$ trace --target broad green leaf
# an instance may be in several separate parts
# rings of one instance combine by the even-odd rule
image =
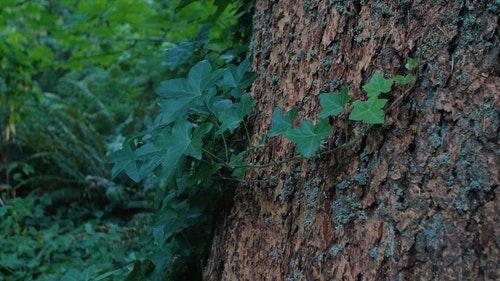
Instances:
[[[320,103],[323,108],[322,112],[317,117],[324,118],[330,116],[337,116],[344,111],[344,106],[351,100],[351,96],[348,94],[348,90],[347,85],[341,89],[340,93],[328,93],[320,94]]]
[[[417,67],[418,67],[419,61],[418,59],[414,59],[409,57],[407,60],[407,63],[405,64],[405,68],[411,71],[412,70]]]
[[[153,172],[155,168],[159,166],[163,162],[164,152],[153,143],[147,143],[139,147],[135,152],[135,156],[136,160],[142,160],[140,167],[138,171],[139,178],[142,179],[146,176]]]
[[[222,80],[219,85],[225,87],[236,87],[240,86],[245,87],[249,87],[252,81],[245,81],[249,84],[241,84],[244,77],[250,68],[252,63],[252,59],[253,58],[249,57],[243,61],[237,66],[232,64],[228,66],[225,72]]]
[[[130,146],[127,142],[125,142],[122,149],[111,154],[107,161],[114,163],[112,170],[112,178],[115,178],[120,172],[124,171],[133,181],[139,182],[141,178],[139,175],[136,163],[135,155]]]
[[[385,114],[382,108],[387,102],[387,99],[381,99],[371,98],[366,101],[362,101],[356,100],[358,101],[353,102],[353,110],[350,114],[349,119],[356,121],[364,121],[369,124],[383,124],[384,120]]]
[[[205,123],[207,124],[203,124],[195,129],[192,135],[190,144],[187,147],[184,153],[186,155],[191,156],[196,159],[201,160],[202,156],[202,146],[203,144],[202,139],[207,133],[211,131],[211,130],[213,126],[212,124]]]
[[[377,98],[380,94],[381,93],[387,93],[391,91],[392,85],[394,81],[391,79],[385,79],[379,72],[375,72],[370,80],[370,82],[362,87],[367,93],[368,97],[372,98]]]
[[[240,101],[237,103],[232,104],[232,106],[226,110],[222,111],[223,112],[218,112],[217,117],[222,124],[218,131],[217,129],[217,134],[221,134],[228,130],[233,133],[235,129],[239,127],[240,123],[243,121],[244,117],[252,111],[252,108],[256,101],[252,101],[249,93],[246,94],[242,95]]]
[[[188,79],[191,85],[192,85],[197,89],[197,93],[201,94],[206,87],[212,82],[211,80],[212,68],[209,62],[205,60],[201,61],[191,68],[188,75]]]
[[[155,92],[159,95],[166,98],[180,98],[189,96],[193,96],[200,95],[199,88],[196,83],[192,83],[188,79],[184,78],[178,78],[160,82],[159,86],[156,88]]]
[[[179,66],[186,62],[187,60],[193,56],[195,51],[196,51],[196,45],[192,42],[185,42],[177,46],[167,50],[165,56],[166,63],[170,70],[174,70]]]
[[[165,177],[170,179],[179,164],[185,156],[190,156],[199,160],[201,159],[202,147],[202,139],[212,128],[212,124],[203,124],[193,130],[193,124],[184,120],[177,122],[172,128],[170,132],[164,134],[154,143],[147,143],[139,147],[135,152],[130,149],[130,146],[125,145],[123,149],[115,153],[110,157],[110,161],[115,163],[112,172],[113,177],[124,170],[130,178],[137,182],[154,171],[159,166],[169,167],[169,172]],[[138,160],[142,161],[139,170],[136,164]]]
[[[242,167],[234,169],[231,175],[233,177],[237,179],[243,179],[244,176],[246,172],[249,168],[247,167]]]
[[[256,147],[252,147],[243,151],[236,155],[234,154],[231,155],[230,161],[228,164],[233,167],[242,164],[246,156],[252,151],[256,148],[265,146],[264,145],[264,140],[262,140],[260,144]],[[234,169],[231,175],[236,178],[241,179],[242,179],[248,169],[248,167],[240,167]]]
[[[171,123],[181,116],[186,115],[191,107],[198,105],[198,101],[197,97],[190,96],[186,97],[183,97],[175,99],[171,99],[163,100],[159,102],[160,110],[158,115],[156,124],[161,125],[167,125]]]
[[[12,208],[12,206],[3,206],[5,207],[0,207],[0,216],[1,216],[5,215],[10,208]]]
[[[231,95],[236,98],[240,97],[242,90],[250,86],[253,82],[257,76],[257,74],[253,72],[249,72],[250,67],[252,62],[251,56],[243,61],[237,66],[233,65],[228,66],[225,71],[222,79],[218,85],[222,87],[226,87],[233,88],[231,91]]]
[[[207,61],[201,61],[191,68],[187,78],[179,78],[161,82],[159,86],[156,90],[157,94],[158,94],[166,99],[159,102],[160,108],[160,112],[155,123],[159,125],[163,125],[168,124],[174,121],[178,118],[188,113],[190,109],[194,109],[199,108],[203,100],[202,96],[207,95],[214,96],[214,84],[220,79],[224,72],[224,69],[219,69],[212,72],[211,64]]]
[[[412,80],[413,80],[415,76],[410,74],[405,76],[399,75],[395,76],[393,79],[393,80],[402,85],[406,85],[407,84]]]
[[[270,130],[268,131],[267,136],[270,137],[274,137],[280,135],[278,134],[283,134],[287,131],[292,129],[292,123],[297,117],[297,109],[298,108],[294,107],[284,115],[283,115],[280,107],[277,107],[274,111],[273,113],[271,122],[272,126]]]
[[[148,157],[147,161],[140,167],[140,175],[144,177],[156,169],[159,165],[163,166],[165,172],[162,176],[164,181],[168,184],[178,168],[183,166],[185,161],[185,156],[190,156],[199,160],[202,158],[202,138],[211,130],[212,126],[211,124],[204,124],[197,128],[193,131],[193,124],[184,120],[179,120],[172,129],[171,132],[163,135],[154,144],[159,148],[157,152]]]
[[[224,70],[217,70],[212,73],[212,68],[209,62],[204,60],[192,67],[188,74],[188,78],[177,78],[161,82],[157,88],[156,93],[161,96],[167,98],[184,98],[188,96],[200,96],[207,87],[213,86],[218,79],[222,76]]]
[[[308,120],[303,120],[300,125],[296,128],[285,132],[286,138],[297,144],[298,149],[300,153],[304,156],[309,158],[320,146],[322,140],[329,136],[332,132],[332,128],[329,124],[327,119],[322,119],[317,123],[315,127],[312,122]]]

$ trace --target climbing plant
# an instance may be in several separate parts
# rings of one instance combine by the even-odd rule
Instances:
[[[37,1],[9,0],[0,2],[0,216],[0,230],[12,228],[8,222],[17,219],[13,233],[20,238],[3,247],[9,257],[0,261],[0,280],[25,280],[50,278],[66,280],[114,280],[171,280],[183,275],[199,267],[210,239],[211,220],[223,187],[222,179],[210,178],[211,174],[228,172],[204,162],[197,142],[208,141],[216,128],[218,140],[240,130],[231,118],[241,113],[238,104],[246,99],[250,103],[249,95],[244,95],[245,81],[234,81],[241,70],[230,63],[241,63],[247,48],[251,26],[240,24],[251,17],[252,1],[205,0],[143,1],[114,0],[96,1]],[[56,248],[66,238],[62,232],[73,234],[71,228],[86,219],[89,224],[82,235],[83,245],[90,236],[92,241],[117,241],[99,233],[97,224],[127,220],[136,212],[151,212],[150,201],[155,201],[157,208],[152,224],[142,225],[138,232],[149,234],[153,241],[134,239],[130,248],[90,247],[79,256],[72,247]],[[220,127],[214,128],[202,120],[204,113],[192,114],[192,110],[205,110],[202,99],[194,94],[187,103],[197,103],[201,107],[183,105],[173,116],[168,111],[182,92],[172,93],[162,81],[188,74],[187,82],[181,82],[190,90],[217,87],[218,92],[213,98],[227,97],[217,109]],[[110,165],[103,159],[121,146],[124,136],[141,135],[140,131],[149,132],[129,143],[139,154],[141,185],[119,177],[110,182]],[[66,228],[26,224],[20,209],[23,204],[20,195],[29,208],[36,204],[36,218],[51,217]],[[14,246],[26,242],[37,247],[48,241],[52,243],[28,268],[23,258],[36,256]],[[147,157],[159,157],[151,149],[150,138],[159,149],[174,144],[181,154],[170,148],[162,166],[150,161]],[[52,258],[60,254],[59,248],[86,261],[72,263],[70,267]],[[203,78],[208,66],[217,84],[194,85],[193,81]],[[70,218],[53,214],[58,208],[71,214]],[[237,147],[241,141],[226,139],[227,147]],[[39,265],[49,262],[55,268],[38,270]],[[101,257],[108,262],[105,266],[92,266],[92,262],[101,263]],[[159,197],[153,197],[150,191],[156,186]],[[155,87],[160,84],[158,97],[154,95]],[[169,168],[182,167],[169,174]],[[61,239],[50,239],[55,232]],[[40,234],[48,238],[35,241]],[[230,100],[235,106],[225,107]],[[112,253],[118,253],[120,257],[112,258]],[[182,122],[180,116],[190,117]]]
[[[328,117],[348,116],[350,121],[360,121],[367,125],[364,131],[375,124],[382,124],[388,108],[395,105],[407,92],[392,101],[391,106],[383,108],[389,101],[381,96],[391,91],[394,82],[405,85],[415,78],[414,74],[386,79],[377,71],[363,88],[368,93],[366,101],[356,100],[348,106],[351,100],[347,87],[343,87],[339,93],[325,93],[320,95],[320,103],[323,109],[316,124],[304,119],[294,129],[293,124],[298,114],[297,108],[293,108],[285,114],[277,107],[272,116],[272,127],[266,136],[271,137],[282,135],[297,145],[300,154],[291,158],[266,164],[254,165],[245,162],[245,157],[252,151],[265,146],[264,141],[256,147],[249,146],[249,136],[245,120],[250,114],[255,103],[247,91],[257,74],[249,71],[252,60],[246,59],[238,65],[231,64],[218,68],[213,61],[203,60],[192,67],[186,77],[172,79],[161,82],[156,89],[160,109],[154,121],[146,130],[127,139],[123,144],[123,148],[110,156],[109,160],[114,164],[112,172],[114,177],[124,172],[135,182],[154,177],[158,183],[155,196],[158,213],[152,236],[162,255],[162,263],[154,260],[161,270],[155,270],[153,276],[160,276],[169,270],[175,270],[165,265],[182,260],[179,267],[201,268],[204,243],[200,243],[199,235],[209,235],[211,230],[206,223],[213,220],[208,215],[218,207],[214,204],[232,180],[241,180],[247,169],[266,167],[298,159],[307,159],[338,150],[354,143],[360,138],[347,142],[332,150],[316,153],[324,139],[333,133]],[[418,65],[417,60],[408,59],[407,69],[411,71]],[[141,273],[139,263],[134,271]],[[346,107],[353,109],[346,113]]]
[[[266,136],[273,137],[281,134],[297,145],[299,151],[305,158],[309,158],[319,149],[322,140],[331,135],[332,129],[328,122],[329,116],[336,117],[345,112],[345,109],[352,99],[348,92],[348,87],[344,86],[339,93],[326,93],[320,94],[320,104],[323,109],[318,115],[319,120],[316,125],[307,120],[302,120],[297,128],[292,128],[292,123],[297,117],[297,109],[294,108],[285,115],[283,115],[280,108],[276,108],[272,117],[272,127]],[[384,123],[385,113],[384,107],[389,100],[380,96],[386,94],[390,92],[395,81],[402,85],[406,85],[415,78],[415,74],[409,74],[405,76],[399,75],[389,79],[385,79],[381,73],[375,72],[368,83],[361,87],[367,92],[367,100],[357,100],[352,103],[352,110],[348,113],[349,120],[356,121],[361,121],[370,125]],[[406,67],[410,72],[418,66],[418,60],[409,57]],[[405,96],[402,95],[392,103],[394,104]]]

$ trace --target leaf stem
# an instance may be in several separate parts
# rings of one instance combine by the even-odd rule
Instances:
[[[270,163],[260,164],[246,164],[230,166],[232,169],[241,168],[258,169],[271,167],[276,166],[297,160],[301,160],[321,158],[322,156],[336,152],[340,150],[356,144],[360,139],[366,135],[366,131],[372,126],[368,126],[366,130],[362,132],[362,133],[352,140],[346,143],[331,149],[315,154],[308,158],[300,155],[289,158],[279,161],[274,161]]]

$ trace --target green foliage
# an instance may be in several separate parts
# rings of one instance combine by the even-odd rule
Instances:
[[[405,68],[410,71],[411,71],[418,67],[419,61],[418,59],[414,59],[409,57],[408,59],[407,57],[407,63],[405,64]]]
[[[160,96],[159,104],[161,108],[155,120],[144,132],[135,135],[123,143],[123,148],[111,155],[110,161],[114,163],[113,177],[124,171],[131,178],[138,181],[154,175],[158,180],[156,207],[158,211],[153,230],[153,240],[159,248],[159,255],[163,258],[155,260],[156,268],[152,274],[154,279],[160,279],[175,275],[180,270],[175,268],[175,261],[181,259],[180,272],[191,266],[199,268],[205,247],[203,243],[193,248],[192,242],[201,243],[202,239],[190,240],[190,236],[210,235],[210,229],[203,227],[203,223],[212,220],[203,214],[213,212],[214,206],[193,203],[201,199],[216,202],[220,195],[214,188],[223,186],[228,172],[232,172],[231,176],[241,179],[247,169],[260,166],[248,165],[244,163],[245,156],[257,147],[244,148],[248,145],[244,139],[248,132],[239,129],[244,119],[251,111],[254,104],[249,94],[241,92],[248,86],[255,75],[247,71],[251,64],[248,59],[237,65],[230,65],[220,68],[215,67],[209,61],[203,60],[192,67],[185,78],[176,78],[161,82],[155,92]],[[282,134],[297,145],[300,154],[305,158],[311,158],[321,145],[322,141],[331,134],[332,130],[328,117],[342,114],[351,99],[346,86],[338,93],[321,94],[320,99],[323,110],[315,126],[310,120],[303,120],[295,129],[292,124],[297,117],[297,109],[293,108],[284,115],[279,107],[273,113],[271,130],[266,134],[270,137]],[[385,113],[382,109],[388,100],[379,98],[381,94],[390,92],[394,79],[384,79],[380,73],[375,73],[369,83],[362,88],[367,92],[368,100],[364,102],[359,100],[354,101],[349,116],[351,120],[359,120],[369,124],[383,123]],[[353,214],[345,214],[345,208],[337,210],[341,221],[345,224],[353,218]],[[142,276],[141,266],[138,262],[132,274]],[[241,137],[244,141],[233,141]],[[258,147],[264,146],[263,141]],[[200,208],[206,209],[200,212]]]
[[[136,135],[133,139],[141,139],[141,146],[132,148],[130,144],[133,140],[128,140],[123,144],[124,148],[110,156],[110,162],[115,163],[112,173],[114,177],[124,170],[129,177],[137,181],[144,179],[161,166],[162,179],[168,184],[177,170],[173,168],[186,161],[186,157],[191,157],[197,160],[201,160],[202,150],[209,152],[214,159],[227,158],[228,151],[223,150],[223,155],[218,155],[214,147],[225,139],[227,132],[234,133],[246,115],[250,113],[254,102],[250,100],[250,94],[234,95],[234,89],[245,88],[241,85],[248,85],[248,81],[239,79],[239,83],[230,88],[226,80],[222,78],[225,73],[235,70],[244,74],[250,65],[247,60],[237,67],[233,65],[227,68],[213,69],[208,61],[201,61],[191,68],[187,78],[177,78],[161,82],[156,91],[158,95],[162,97],[159,102],[161,108],[154,124],[141,135]],[[209,139],[203,144],[202,139],[210,132]]]
[[[398,75],[393,78],[394,81],[400,83],[398,84],[405,85],[409,83],[409,82],[415,78],[414,75],[409,74],[409,75],[404,76]]]
[[[295,107],[290,110],[286,115],[283,115],[280,107],[277,107],[274,111],[272,117],[272,126],[270,130],[268,131],[267,136],[270,137],[274,137],[284,133],[290,130],[292,130],[292,123],[297,117],[297,108]]]
[[[387,102],[387,99],[370,98],[366,101],[360,101],[358,100],[353,102],[353,106],[354,108],[349,117],[350,119],[356,121],[364,121],[369,124],[380,124],[384,123],[384,119],[385,113],[383,109],[382,109]]]
[[[332,128],[329,124],[327,119],[321,119],[316,125],[312,125],[314,124],[308,120],[303,120],[297,128],[291,129],[284,132],[284,134],[288,139],[297,144],[299,152],[305,157],[309,157],[320,147],[321,141],[330,135]]]
[[[230,135],[243,133],[239,127],[255,102],[245,92],[257,74],[247,72],[251,60],[240,61],[247,49],[251,26],[241,22],[249,22],[254,1],[203,0],[197,1],[130,1],[122,0],[86,1],[35,1],[9,0],[0,2],[0,160],[0,228],[7,236],[0,236],[1,247],[0,280],[175,280],[191,272],[200,273],[203,259],[209,246],[213,215],[220,207],[217,203],[221,196],[225,175],[234,172],[215,162],[232,159],[241,165],[244,155],[235,155],[237,148],[245,146],[245,140],[231,139]],[[132,239],[119,229],[130,212],[149,212],[154,202],[156,207],[153,219],[140,228],[151,238]],[[36,216],[28,215],[18,218],[20,203],[37,212]],[[77,238],[71,244],[80,246],[76,250],[64,244],[67,234]],[[33,252],[28,254],[13,246],[29,244]],[[43,224],[23,225],[27,217],[34,217]],[[140,183],[136,184],[118,175],[121,170]],[[117,164],[113,168],[104,160],[110,153]],[[16,233],[3,230],[13,227],[12,220],[17,220]],[[186,78],[170,82],[159,83],[185,74]],[[103,233],[100,229],[103,224],[112,228]],[[152,186],[159,186],[153,199]],[[49,216],[54,220],[47,230]],[[135,136],[123,143],[124,136]],[[108,179],[113,173],[116,183]],[[19,195],[26,196],[22,204]]]
[[[9,208],[2,218],[0,225],[0,246],[2,250],[2,258],[0,262],[0,280],[124,280],[130,270],[131,264],[136,259],[146,259],[150,252],[152,247],[146,247],[140,243],[144,236],[150,220],[148,216],[138,215],[127,224],[120,224],[104,221],[98,218],[98,211],[94,211],[94,218],[83,222],[79,218],[87,215],[90,211],[81,206],[74,205],[69,208],[62,208],[50,211],[53,202],[50,196],[37,194],[23,199],[18,198],[11,200]]]
[[[139,64],[144,64],[144,59],[153,53],[156,71],[158,71],[158,61],[164,61],[159,67],[168,70],[175,70],[186,63],[192,63],[207,53],[217,53],[228,52],[226,58],[231,61],[240,54],[245,43],[232,32],[237,27],[240,9],[249,10],[241,1],[172,1],[166,4],[161,1],[128,1],[124,0],[80,1],[73,0],[53,2],[13,0],[0,2],[0,97],[1,111],[7,113],[0,116],[1,131],[3,139],[10,139],[16,134],[16,127],[23,119],[24,102],[28,99],[36,100],[45,88],[38,79],[41,74],[62,70],[81,71],[90,66],[105,68],[112,66],[117,62],[128,63],[135,60]]]
[[[327,138],[331,133],[331,127],[328,123],[328,117],[336,117],[345,112],[347,106],[352,99],[348,92],[348,88],[344,86],[339,93],[326,93],[320,94],[320,103],[323,109],[318,115],[319,121],[315,127],[309,120],[303,120],[297,128],[292,128],[292,124],[297,116],[297,110],[294,108],[284,116],[278,106],[274,112],[272,118],[272,127],[266,136],[273,137],[283,134],[288,139],[297,145],[300,154],[306,158],[312,157],[315,151],[317,151],[321,145],[321,141]],[[391,79],[385,79],[379,72],[375,72],[368,83],[362,87],[366,91],[368,99],[366,101],[356,100],[352,103],[352,110],[348,115],[350,120],[357,121],[362,121],[369,125],[376,124],[383,124],[385,117],[384,107],[387,103],[388,99],[380,98],[380,95],[389,93],[392,89],[393,83],[397,82],[402,85],[407,84],[416,77],[411,74],[404,76],[399,75]],[[418,66],[418,60],[408,58],[407,68],[411,70]]]
[[[375,72],[370,80],[370,82],[362,87],[367,93],[368,98],[378,98],[381,93],[386,93],[390,92],[393,84],[393,80],[391,79],[384,79],[382,75],[378,72]]]
[[[256,75],[247,71],[252,63],[248,58],[237,65],[230,64],[225,67],[217,67],[208,60],[203,60],[196,64],[189,70],[186,78],[175,78],[161,82],[155,90],[159,97],[158,103],[160,108],[153,122],[143,131],[124,141],[121,149],[110,155],[109,161],[113,163],[112,176],[116,177],[123,171],[135,182],[154,177],[158,185],[155,196],[155,204],[157,213],[152,231],[153,240],[158,252],[154,262],[156,266],[150,277],[155,280],[168,280],[180,272],[192,271],[189,267],[194,265],[201,268],[202,257],[206,254],[208,243],[206,238],[210,237],[212,216],[221,193],[225,175],[233,170],[229,163],[230,159],[233,164],[241,163],[244,153],[236,154],[235,148],[248,146],[245,140],[238,141],[231,135],[245,133],[238,129],[246,116],[250,113],[255,102],[250,99],[250,94],[244,92]],[[132,273],[140,275],[142,264],[137,264]]]
[[[330,116],[338,116],[339,114],[344,112],[344,108],[347,103],[351,100],[351,96],[348,93],[348,87],[344,86],[339,93],[326,93],[320,94],[320,103],[323,108],[322,112],[317,117],[324,118]]]

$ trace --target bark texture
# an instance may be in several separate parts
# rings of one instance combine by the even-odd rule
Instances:
[[[317,160],[291,162],[284,165],[246,172],[248,183],[236,188],[233,206],[222,225],[217,229],[209,262],[204,271],[204,280],[500,280],[499,134],[500,90],[499,25],[500,2],[496,1],[442,1],[438,0],[396,1],[279,1],[257,0],[254,21],[254,68],[260,75],[252,90],[254,99],[258,101],[253,131],[253,143],[258,143],[270,128],[271,114],[277,106],[287,110],[294,106],[299,108],[299,117],[313,120],[320,111],[318,93],[336,91],[346,84],[354,98],[364,97],[361,87],[378,70],[387,77],[405,73],[405,57],[420,57],[419,74],[411,93],[386,115],[386,124],[372,128],[366,137],[356,145]],[[257,151],[249,160],[256,164],[280,160],[296,155],[296,147],[282,137],[267,140],[265,151]],[[334,134],[324,146],[331,148],[359,135],[360,124],[349,123],[348,130],[340,117],[333,120]],[[390,94],[390,102],[403,91],[396,87]]]

